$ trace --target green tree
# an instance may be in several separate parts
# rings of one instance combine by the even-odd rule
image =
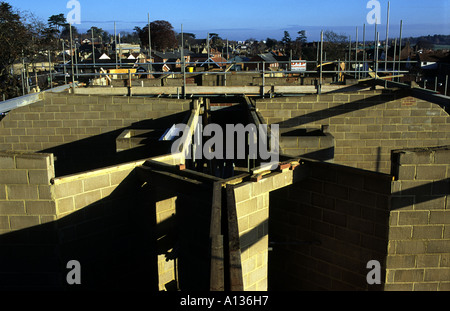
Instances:
[[[268,49],[272,49],[276,48],[276,47],[278,43],[278,41],[276,39],[268,38],[266,40],[266,45]]]
[[[93,26],[86,32],[86,33],[90,39],[92,36],[92,31],[93,33],[94,39],[99,39],[99,38],[103,41],[101,42],[105,42],[108,40],[109,34],[109,33],[101,28],[100,28]],[[129,35],[128,33],[125,35]]]
[[[29,51],[29,45],[31,41],[31,36],[29,31],[23,22],[21,17],[18,12],[13,9],[11,5],[5,2],[0,2],[0,40],[1,44],[0,53],[0,91],[5,94],[7,98],[17,97],[20,93],[20,88],[19,79],[11,73],[11,69],[14,62],[19,59]]]
[[[66,40],[70,40],[70,24],[66,24],[61,32],[61,38],[65,39]],[[72,38],[75,39],[75,37],[79,36],[80,34],[77,28],[72,25]]]
[[[210,33],[210,43],[211,45],[216,47],[222,44],[223,43],[223,39],[216,33]]]
[[[344,43],[347,41],[348,37],[344,34],[338,34],[335,32],[331,30],[327,30],[323,32],[324,37],[324,41],[326,42],[335,43]]]
[[[63,13],[59,14],[50,16],[48,20],[49,27],[56,30],[59,36],[61,35],[61,31],[68,25],[67,21]]]
[[[176,35],[170,22],[162,20],[158,20],[150,23],[151,37],[152,49],[159,50],[165,50],[170,48],[174,48],[178,47]],[[138,35],[140,39],[142,46],[148,46],[149,41],[148,38],[148,25],[142,28],[138,27],[135,27],[134,30]]]
[[[307,41],[306,31],[304,30],[302,30],[297,33],[298,34],[298,38],[297,36],[296,41],[302,44],[305,44]]]
[[[285,47],[287,50],[290,46],[292,42],[291,36],[290,35],[288,31],[284,31],[284,35],[281,41],[285,46]]]

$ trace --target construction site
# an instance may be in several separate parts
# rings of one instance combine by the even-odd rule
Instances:
[[[85,86],[76,83],[3,102],[0,106],[5,115],[0,124],[0,288],[6,290],[102,290],[115,289],[161,291],[259,291],[312,290],[397,291],[450,291],[450,212],[448,207],[450,167],[450,119],[448,113],[449,97],[389,78],[375,76],[356,80],[352,73],[339,85],[321,75],[311,78],[275,77],[265,73],[261,63],[262,75],[249,72],[222,74],[202,73],[191,79],[181,75],[156,79],[141,78],[129,72],[105,86]],[[249,156],[250,134],[244,136],[246,157],[237,159],[186,157],[195,153],[194,137],[200,125],[267,125],[268,131],[258,130],[259,140],[276,141],[280,147],[276,166],[264,164],[267,158]],[[73,285],[67,283],[68,263],[74,260],[81,264],[81,284]],[[368,264],[371,260],[381,263],[380,280],[373,285],[368,282]],[[169,134],[175,124],[186,124],[189,134],[178,137]],[[280,128],[278,138],[273,132],[274,124]],[[180,146],[174,153],[173,146],[176,137]],[[345,73],[334,72],[336,78]]]

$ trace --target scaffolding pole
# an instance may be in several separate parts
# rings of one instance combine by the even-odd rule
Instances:
[[[92,52],[93,58],[94,74],[95,72],[95,52],[94,37],[93,27],[91,27],[92,44]]]
[[[357,68],[355,72],[355,79],[357,78],[357,74],[360,79],[359,72],[360,70],[358,62],[358,53],[357,55],[358,51],[358,27],[356,27],[356,38],[355,55],[355,60]]]
[[[403,22],[401,19],[400,24],[400,29],[399,46],[399,62],[398,67],[399,73],[401,70],[401,61],[402,45],[402,34],[403,26]],[[400,77],[398,77],[398,82],[400,82]]]
[[[148,31],[149,47],[149,57],[151,61],[151,32],[150,19],[149,12],[148,15]]]
[[[65,84],[67,84],[67,75],[66,77],[67,73],[66,67],[65,52],[65,44],[63,39],[62,44],[63,60],[64,68],[63,73],[64,71],[64,76]]]
[[[73,53],[74,55],[73,46],[72,30],[72,26],[70,23],[70,41],[71,59],[71,66],[72,82],[72,86],[73,88],[75,84],[74,77],[74,67],[73,62],[74,64],[74,60]]]
[[[366,26],[364,23],[363,28],[363,64],[364,68],[363,68],[365,71],[366,52]],[[366,77],[366,75],[363,76]]]
[[[388,46],[389,27],[390,11],[390,1],[388,1],[387,18],[386,36],[385,51],[385,71],[387,71],[387,64]]]
[[[116,22],[114,22],[114,44],[115,52],[114,50],[115,54],[116,64],[116,69],[118,69],[118,63],[117,46],[117,39],[116,26]]]
[[[49,69],[50,85],[50,89],[53,89],[53,82],[52,75],[51,64],[52,66],[51,60],[51,56],[50,51],[48,51],[49,65]]]
[[[321,32],[320,55],[320,76],[318,90],[318,94],[320,95],[322,91],[323,77],[323,41],[323,29]]]
[[[448,86],[448,75],[446,75],[445,86],[444,95],[447,96]]]
[[[186,99],[186,71],[185,73],[186,68],[185,66],[186,64],[184,54],[184,37],[183,28],[183,24],[181,24],[181,37],[182,45],[181,52],[182,64],[183,82],[183,98]]]

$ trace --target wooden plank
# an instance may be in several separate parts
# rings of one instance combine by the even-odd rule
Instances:
[[[224,278],[224,274],[225,270],[224,267],[224,252],[223,245],[224,239],[223,235],[216,235],[211,238],[211,266],[210,287],[210,291],[225,291]]]
[[[217,181],[223,181],[222,179],[214,176],[191,170],[187,169],[179,170],[176,165],[172,165],[165,163],[157,161],[151,160],[146,160],[143,166],[148,166],[148,167],[157,169],[158,170],[166,171],[172,173],[176,173],[177,175],[186,177],[208,183],[213,183]]]
[[[195,180],[191,179],[171,173],[150,168],[141,166],[136,169],[138,176],[141,181],[149,183],[152,186],[162,187],[174,192],[179,193],[185,194],[190,196],[195,195],[204,198],[206,201],[211,195],[211,185]]]
[[[227,199],[228,232],[229,254],[229,265],[230,287],[230,291],[243,291],[243,279],[242,272],[241,255],[239,234],[237,217],[236,206],[234,191],[234,185],[227,185],[226,189]]]
[[[222,215],[222,186],[221,182],[217,182],[213,184],[212,205],[211,216],[210,233],[210,237],[216,236],[222,234],[221,221],[222,223],[221,213]]]
[[[213,187],[213,192],[211,216],[210,234],[211,244],[211,263],[210,286],[211,291],[225,291],[224,278],[224,270],[225,272],[224,263],[224,237],[222,234],[222,225],[221,227],[222,219],[222,185],[220,182],[216,182]]]

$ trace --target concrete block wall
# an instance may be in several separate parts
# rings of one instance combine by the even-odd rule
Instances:
[[[310,95],[301,97],[262,99],[256,100],[256,107],[269,124],[277,123],[282,128],[319,128],[323,125],[328,125],[330,134],[335,138],[335,163],[386,173],[390,173],[390,152],[395,149],[445,145],[450,143],[450,117],[439,105],[413,97],[406,91],[377,90],[371,91],[317,95]]]
[[[268,290],[268,259],[269,237],[269,193],[293,183],[293,171],[287,171],[270,175],[258,182],[247,182],[236,186],[235,191],[236,208],[238,221],[238,227],[240,239],[242,272],[243,278],[244,291],[264,291]]]
[[[437,148],[421,148],[393,151],[393,173],[397,178],[392,184],[392,196],[387,264],[386,290],[423,291],[450,291],[450,212],[448,201],[450,194],[450,146]]]
[[[141,188],[137,179],[134,175],[134,168],[144,162],[135,162],[86,173],[58,178],[54,176],[53,156],[49,154],[29,154],[14,152],[0,152],[0,158],[2,174],[0,185],[0,247],[2,255],[2,267],[0,271],[0,288],[44,289],[48,288],[61,289],[68,285],[65,281],[66,264],[70,260],[79,260],[82,266],[83,283],[87,288],[102,286],[108,287],[123,286],[120,282],[127,278],[133,278],[139,268],[145,274],[141,264],[147,265],[152,260],[149,254],[147,262],[133,263],[129,262],[130,253],[142,251],[142,259],[149,250],[142,247],[140,240],[151,240],[141,231],[146,227],[139,221],[150,223],[149,219],[140,214],[146,215],[148,208],[140,209],[144,204],[139,200]],[[114,269],[121,279],[114,279],[114,275],[108,273]],[[138,220],[133,219],[134,215]]]
[[[284,137],[281,134],[280,141],[280,149],[284,155],[293,157],[297,157],[301,155],[307,155],[311,159],[321,160],[328,161],[328,160],[332,161],[334,158],[334,150],[335,146],[334,139],[330,134],[326,134],[322,136],[302,136]]]
[[[0,122],[0,150],[23,151],[33,152],[40,151],[94,136],[110,132],[131,126],[133,123],[149,119],[155,119],[190,110],[190,100],[153,99],[147,98],[116,96],[93,96],[73,95],[65,93],[57,94],[46,93],[42,101],[13,110]]]
[[[58,219],[65,217],[77,211],[104,199],[111,195],[116,189],[133,171],[136,167],[142,165],[145,161],[138,161],[136,162],[128,163],[121,165],[74,175],[57,178],[53,179],[53,188],[52,190],[56,207]]]
[[[379,260],[384,274],[389,220],[389,197],[391,189],[392,176],[334,164],[305,161],[305,165],[309,170],[307,179],[271,193],[270,198],[270,210],[269,233],[273,249],[269,254],[269,290],[381,290],[383,285],[369,286],[365,278],[369,270],[365,267],[370,260]]]
[[[167,290],[166,285],[171,282],[177,282],[176,276],[178,272],[177,262],[174,259],[168,260],[166,254],[158,254],[158,286],[160,291],[164,291]],[[156,202],[156,226],[161,225],[165,221],[169,219],[176,214],[176,203],[177,197],[173,197],[165,199]],[[170,248],[167,252],[172,252],[174,248]]]
[[[58,243],[54,222],[57,218],[57,210],[52,194],[51,179],[55,176],[53,154],[36,154],[2,151],[0,155],[0,280],[0,289],[12,290],[24,288],[45,290],[58,288],[60,281],[60,263],[56,255]]]
[[[2,234],[47,223],[56,219],[57,213],[56,205],[51,196],[51,179],[54,178],[53,154],[33,154],[9,152],[0,152],[0,234]]]

